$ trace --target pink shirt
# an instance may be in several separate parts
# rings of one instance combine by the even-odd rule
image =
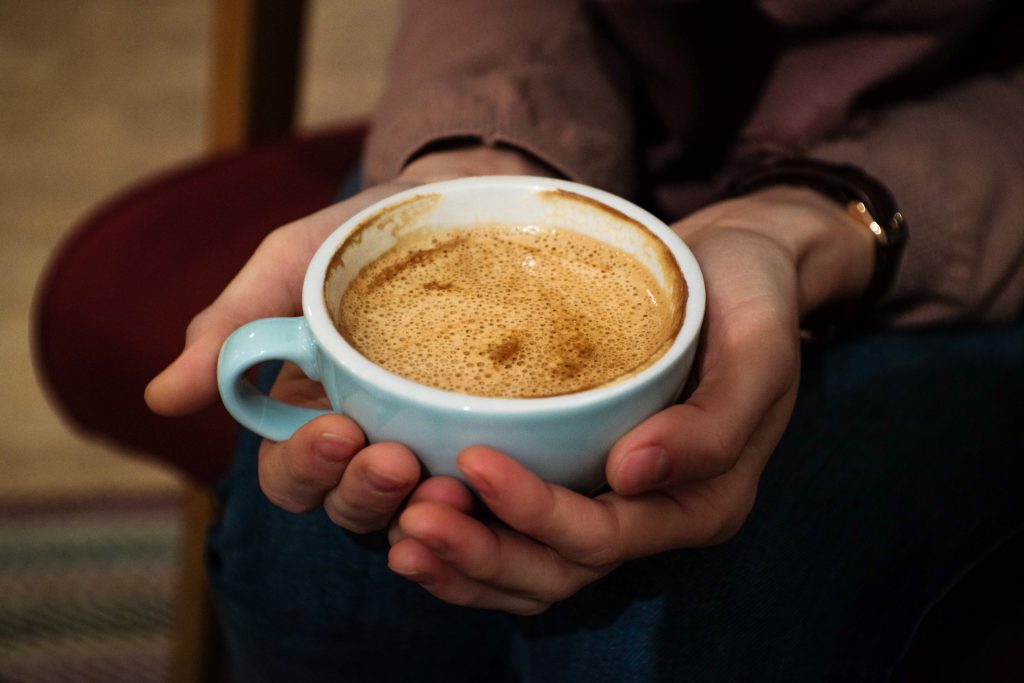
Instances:
[[[787,152],[855,164],[889,185],[910,225],[911,242],[883,310],[892,321],[904,324],[1020,318],[1024,304],[1024,39],[1006,17],[987,13],[995,3],[983,0],[762,0],[743,4],[712,0],[572,2],[568,0],[406,0],[405,20],[396,42],[389,85],[381,101],[367,149],[366,169],[369,182],[387,180],[430,144],[460,138],[513,146],[535,155],[567,177],[637,199],[670,217],[680,217],[713,199],[736,160],[760,151]]]

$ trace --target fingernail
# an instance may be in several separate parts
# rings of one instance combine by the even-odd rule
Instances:
[[[622,467],[626,470],[625,483],[630,489],[643,490],[657,486],[666,480],[669,475],[669,463],[664,448],[657,446],[651,446],[638,449],[626,456]]]
[[[476,470],[471,468],[461,467],[462,471],[466,476],[471,486],[482,499],[486,500],[493,499],[496,495],[496,491],[492,484],[482,475]]]
[[[397,574],[407,579],[415,582],[425,587],[433,584],[434,578],[429,574],[417,571],[405,571],[388,564],[390,569]]]
[[[393,493],[404,490],[407,486],[407,482],[400,480],[371,468],[367,468],[365,474],[369,485],[381,493]]]
[[[358,449],[358,444],[349,438],[333,433],[324,433],[319,436],[313,446],[316,455],[329,463],[334,464],[344,463],[350,460]]]

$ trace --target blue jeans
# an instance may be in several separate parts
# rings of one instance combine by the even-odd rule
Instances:
[[[270,505],[257,487],[256,437],[244,436],[232,471],[222,487],[223,518],[210,535],[209,565],[215,598],[228,641],[236,681],[545,681],[884,681],[901,656],[924,614],[963,573],[1021,527],[1024,514],[1024,324],[1002,329],[961,329],[877,333],[805,350],[800,393],[791,423],[764,473],[756,505],[739,535],[719,547],[673,551],[630,563],[542,615],[528,618],[449,606],[387,570],[383,535],[355,536],[335,526],[320,511],[294,516]]]

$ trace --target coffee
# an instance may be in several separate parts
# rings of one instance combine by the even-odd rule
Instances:
[[[683,301],[672,301],[647,268],[627,252],[572,230],[496,223],[435,231],[422,230],[405,235],[389,250],[362,269],[348,287],[333,317],[340,333],[362,354],[390,371],[420,383],[457,392],[489,397],[541,397],[572,393],[613,383],[633,375],[657,360],[674,339],[683,317]],[[686,292],[680,275],[675,271],[674,292]]]

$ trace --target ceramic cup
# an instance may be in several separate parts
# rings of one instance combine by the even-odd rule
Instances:
[[[480,443],[510,454],[545,480],[583,492],[593,491],[605,482],[605,460],[613,444],[638,423],[677,400],[694,360],[705,307],[704,283],[697,262],[682,240],[656,217],[623,199],[603,191],[567,181],[521,176],[486,176],[427,184],[392,196],[356,214],[329,236],[312,258],[303,283],[303,317],[259,319],[240,328],[223,344],[218,365],[219,391],[228,410],[243,426],[270,440],[286,440],[302,425],[327,411],[294,406],[269,398],[244,377],[250,367],[269,360],[292,361],[325,389],[333,410],[349,416],[362,428],[370,442],[397,441],[409,446],[430,474],[462,477],[454,462],[461,449]],[[358,353],[336,329],[328,310],[335,310],[348,284],[361,268],[391,247],[404,231],[482,224],[497,222],[568,227],[626,250],[641,260],[664,285],[666,266],[679,268],[685,282],[685,313],[674,340],[660,358],[630,378],[599,388],[544,398],[492,398],[460,394],[420,384],[387,371]],[[651,253],[651,234],[666,247],[672,259]]]

